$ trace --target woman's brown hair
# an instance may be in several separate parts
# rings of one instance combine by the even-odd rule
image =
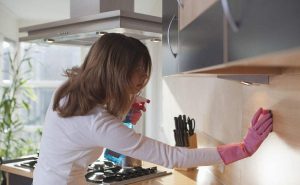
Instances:
[[[131,92],[132,85],[131,82],[131,77],[136,67],[142,64],[148,77],[144,84],[145,87],[151,72],[151,59],[148,50],[145,45],[138,40],[137,39],[120,34],[114,33],[108,33],[97,40],[92,46],[85,59],[83,64],[79,67],[74,67],[65,71],[65,74],[68,78],[66,82],[58,89],[54,97],[53,110],[58,112],[61,117],[67,117],[87,114],[92,109],[97,105],[102,105],[113,115],[119,117],[124,116],[131,106],[134,96]],[[64,97],[64,101],[60,100]]]

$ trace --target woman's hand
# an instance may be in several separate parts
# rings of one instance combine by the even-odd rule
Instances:
[[[229,164],[236,161],[250,156],[256,151],[272,130],[273,126],[273,120],[271,111],[260,108],[257,111],[253,117],[251,123],[250,127],[245,137],[242,142],[238,143],[223,145],[217,147],[217,149],[224,163],[225,164]]]
[[[134,103],[133,103],[131,108],[129,112],[126,117],[126,121],[127,120],[129,119],[132,124],[135,125],[138,121],[142,115],[143,114],[141,113],[146,111],[145,103],[149,103],[151,101],[148,99],[144,98],[140,96],[137,96]]]
[[[248,132],[244,139],[245,146],[247,151],[250,157],[258,148],[272,130],[272,124],[273,120],[272,118],[272,114],[270,110],[263,110],[261,107],[255,114],[252,119],[251,123],[251,127],[248,130]]]

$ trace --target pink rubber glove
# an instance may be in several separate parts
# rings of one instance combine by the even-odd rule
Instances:
[[[150,100],[142,97],[141,96],[137,96],[135,100],[135,103],[133,103],[132,107],[126,117],[126,119],[129,119],[132,124],[135,125],[142,115],[142,111],[144,112],[146,111],[145,104],[146,103],[150,103]]]
[[[263,110],[261,107],[255,114],[252,119],[251,125],[249,129],[247,134],[241,143],[231,144],[218,146],[217,149],[223,161],[226,165],[236,161],[250,156],[258,149],[261,144],[272,130],[273,126],[273,123],[272,114],[270,110]]]

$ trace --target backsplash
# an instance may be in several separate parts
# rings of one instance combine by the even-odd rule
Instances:
[[[255,109],[255,106],[260,105],[268,107],[273,110],[274,120],[274,125],[273,132],[262,146],[258,152],[250,158],[242,162],[241,179],[242,184],[249,185],[263,185],[267,184],[278,185],[284,184],[289,185],[294,185],[299,184],[300,180],[298,173],[300,169],[300,110],[300,75],[286,74],[272,77],[270,85],[253,88],[245,87],[243,91],[243,133],[245,133],[247,129],[245,123],[246,119],[250,117],[250,112]]]
[[[231,185],[266,185],[270,184],[275,185],[283,185],[281,184],[294,185],[299,184],[300,178],[297,174],[300,169],[300,85],[300,74],[284,74],[271,77],[269,85],[249,86],[245,86],[238,83],[214,78],[202,77],[168,77],[163,79],[162,90],[162,122],[160,132],[155,136],[159,139],[170,144],[174,144],[174,140],[171,132],[174,127],[173,117],[183,113],[195,118],[196,122],[196,131],[199,135],[198,142],[198,147],[213,146],[222,143],[240,142],[246,132],[252,116],[259,107],[272,109],[274,117],[274,130],[256,153],[252,157],[227,166],[222,170],[217,166],[212,170],[221,183]],[[201,133],[205,133],[213,142],[205,138],[201,138]]]

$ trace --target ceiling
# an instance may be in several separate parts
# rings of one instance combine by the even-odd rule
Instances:
[[[0,3],[5,7],[9,9],[17,18],[20,26],[27,26],[39,23],[58,20],[65,19],[69,18],[70,12],[70,0],[0,0]]]

